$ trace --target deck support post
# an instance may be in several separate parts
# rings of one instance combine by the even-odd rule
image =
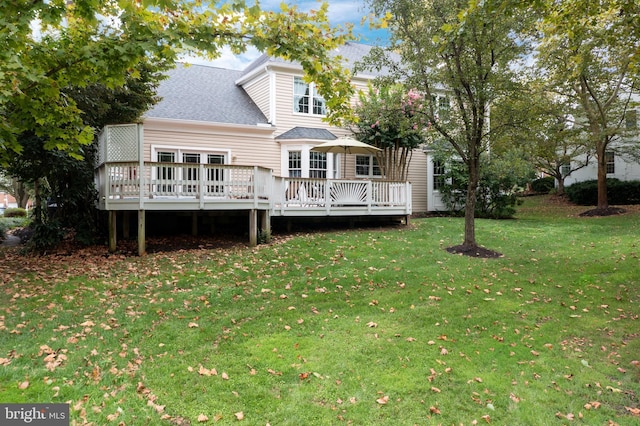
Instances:
[[[251,247],[257,246],[257,235],[258,231],[257,222],[257,209],[251,209],[249,212],[249,243]]]
[[[269,210],[265,210],[262,212],[261,221],[261,230],[263,234],[265,237],[265,242],[270,242],[271,238],[271,231],[270,214]]]
[[[405,226],[409,226],[410,224],[410,216],[412,215],[406,215],[405,218]]]
[[[142,256],[146,254],[146,243],[145,228],[146,230],[145,221],[145,210],[138,210],[138,256]]]
[[[109,210],[108,213],[108,221],[109,235],[108,250],[112,253],[116,251],[117,240],[116,238],[117,226],[116,228],[117,221],[116,223],[117,211],[115,210]]]
[[[192,236],[198,236],[198,213],[196,212],[192,212],[192,216],[191,231]]]
[[[126,210],[122,212],[122,220],[123,238],[128,240],[130,237],[130,216],[129,211]]]

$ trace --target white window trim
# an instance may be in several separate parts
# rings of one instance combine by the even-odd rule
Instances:
[[[382,174],[380,175],[375,175],[373,172],[374,167],[373,160],[377,156],[373,155],[361,154],[357,154],[354,158],[354,171],[356,178],[379,179],[383,178]],[[368,167],[369,173],[366,175],[357,173],[358,168],[357,159],[359,157],[369,157],[369,163]]]
[[[200,164],[207,164],[207,154],[214,154],[223,155],[225,158],[225,164],[229,164],[231,158],[231,150],[227,149],[210,149],[199,147],[189,147],[173,145],[151,145],[151,161],[158,162],[158,152],[172,152],[176,153],[176,162],[181,164],[183,153],[200,154],[205,154],[200,156]]]
[[[309,178],[310,170],[310,159],[309,153],[317,143],[313,145],[309,144],[302,144],[298,141],[293,144],[288,144],[281,142],[281,173],[283,177],[288,177],[289,167],[289,151],[301,151],[302,172],[301,177],[304,178]],[[335,154],[327,154],[327,179],[332,179],[335,175],[334,164]]]
[[[313,114],[313,100],[316,96],[315,95],[317,92],[315,82],[307,83],[299,76],[294,76],[292,87],[292,100],[293,104],[292,113],[296,115],[308,117],[310,116],[319,118],[326,117],[326,114]],[[305,113],[296,111],[295,102],[295,93],[296,79],[301,79],[304,83],[309,85],[310,98],[309,111],[311,112]],[[322,98],[324,104],[325,112],[327,108],[326,100],[318,94],[317,98],[318,97]]]

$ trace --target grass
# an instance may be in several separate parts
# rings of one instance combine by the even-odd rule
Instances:
[[[78,424],[208,424],[295,425],[503,424],[507,425],[606,424],[632,425],[640,422],[640,333],[638,328],[640,213],[600,218],[577,218],[580,208],[550,204],[548,198],[527,198],[514,221],[476,221],[478,243],[504,254],[502,258],[485,260],[452,255],[443,249],[462,242],[462,218],[430,218],[414,220],[409,228],[347,230],[282,238],[268,246],[166,252],[139,258],[105,254],[105,248],[90,249],[68,256],[27,259],[10,250],[1,251],[0,336],[0,402],[69,402],[73,421]]]

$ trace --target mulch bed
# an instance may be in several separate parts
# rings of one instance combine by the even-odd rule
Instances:
[[[504,256],[501,253],[479,246],[472,247],[463,245],[458,245],[446,248],[449,253],[481,258],[499,258]]]

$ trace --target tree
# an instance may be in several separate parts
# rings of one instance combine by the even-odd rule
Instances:
[[[216,58],[223,46],[230,46],[235,53],[241,52],[250,44],[271,55],[299,61],[305,70],[307,78],[314,81],[330,108],[330,120],[339,121],[342,114],[349,115],[348,100],[353,92],[347,74],[332,51],[350,36],[328,26],[327,3],[309,13],[302,13],[297,8],[283,5],[280,13],[264,12],[256,5],[248,5],[242,0],[222,3],[213,1],[158,0],[127,1],[123,0],[53,0],[24,2],[2,2],[0,6],[0,166],[6,166],[9,152],[19,153],[24,149],[19,136],[27,132],[40,139],[45,150],[60,150],[79,158],[83,147],[93,141],[93,130],[84,123],[77,103],[63,91],[69,87],[82,87],[99,82],[110,88],[121,86],[129,70],[136,70],[138,64],[152,57],[152,63],[173,63],[180,53],[197,52]]]
[[[513,70],[511,66],[525,50],[527,44],[517,37],[526,20],[520,10],[514,7],[515,2],[503,0],[470,1],[458,0],[435,0],[425,1],[395,0],[391,1],[371,0],[372,10],[384,19],[392,32],[390,49],[400,54],[402,64],[397,64],[379,48],[369,55],[369,61],[379,67],[388,66],[397,80],[425,95],[428,105],[425,109],[426,117],[437,136],[450,143],[467,168],[469,178],[465,206],[465,226],[463,243],[448,250],[473,255],[482,252],[475,239],[475,214],[476,194],[480,173],[480,158],[488,146],[490,132],[488,121],[491,103],[506,96],[512,90]],[[441,115],[438,95],[443,89],[449,93],[450,109],[446,117]]]
[[[492,116],[492,123],[493,128],[504,127],[504,131],[492,141],[491,147],[492,153],[503,157],[506,153],[516,151],[540,171],[554,178],[557,183],[557,195],[564,195],[564,179],[573,172],[587,166],[592,157],[591,148],[585,130],[575,119],[577,115],[576,106],[566,98],[548,91],[537,81],[528,81],[525,88],[496,104]]]
[[[428,126],[425,115],[420,112],[425,106],[423,96],[415,91],[406,92],[402,86],[397,84],[391,85],[382,84],[375,88],[371,85],[367,93],[361,92],[359,96],[359,101],[354,110],[355,119],[350,126],[357,139],[375,146],[381,149],[377,157],[382,176],[390,180],[406,181],[413,149],[426,142],[425,135]]]
[[[49,150],[45,149],[45,141],[31,132],[25,132],[17,137],[23,147],[20,153],[9,153],[10,160],[7,171],[23,182],[34,188],[35,196],[33,219],[34,230],[30,243],[31,247],[37,250],[44,250],[58,243],[63,235],[63,229],[73,229],[77,240],[85,244],[93,242],[96,236],[95,203],[97,195],[94,184],[94,163],[95,145],[82,146],[82,158],[77,158],[62,150],[55,149]],[[143,63],[134,71],[129,72],[122,87],[110,88],[98,83],[92,84],[85,87],[70,87],[63,90],[64,95],[75,101],[83,112],[83,123],[91,128],[99,129],[108,124],[134,122],[158,100],[155,90],[158,82],[163,76],[156,70],[162,66]]]
[[[29,188],[24,183],[13,177],[7,176],[6,173],[0,173],[0,190],[6,192],[15,198],[19,208],[26,208],[29,200],[30,194]]]
[[[595,2],[587,0],[568,0],[560,2],[550,0],[544,2],[544,12],[540,27],[542,37],[537,56],[541,74],[550,82],[548,86],[580,107],[580,112],[576,119],[584,123],[589,135],[589,143],[594,152],[597,164],[598,195],[597,210],[605,210],[609,207],[606,182],[607,170],[607,154],[626,133],[626,118],[634,106],[633,99],[637,92],[637,68],[640,57],[640,48],[637,18],[640,7],[637,2],[625,0],[606,0]]]

